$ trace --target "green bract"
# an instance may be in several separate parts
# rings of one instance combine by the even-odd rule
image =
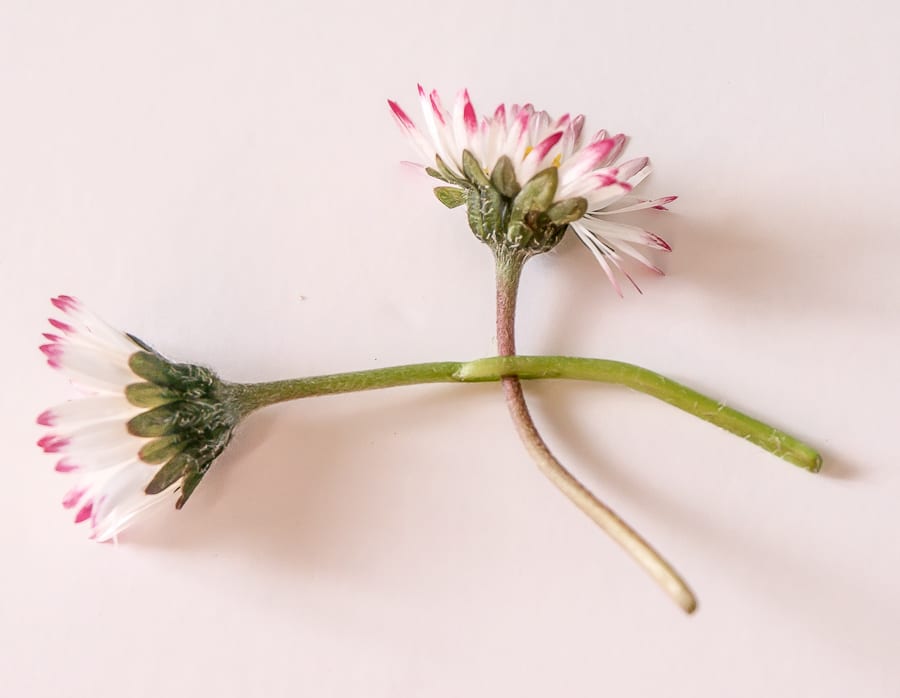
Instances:
[[[151,350],[135,352],[129,359],[130,370],[146,381],[132,384],[126,388],[126,397],[134,406],[150,408],[129,420],[127,427],[130,434],[151,439],[142,448],[139,455],[144,462],[155,465],[164,464],[146,487],[145,492],[152,495],[163,491],[183,478],[177,509],[182,507],[213,462],[229,443],[234,429],[242,415],[234,390],[208,369],[197,365],[172,363]]]
[[[476,237],[496,251],[511,251],[529,256],[548,251],[559,243],[568,224],[581,218],[587,209],[587,201],[582,197],[575,197],[554,203],[558,185],[558,171],[554,165],[539,172],[522,185],[516,180],[514,165],[507,156],[501,156],[489,177],[469,150],[464,150],[462,157],[464,179],[452,173],[440,157],[436,156],[436,168],[426,168],[428,174],[451,185],[437,187],[434,191],[439,201],[449,208],[465,205],[470,228]]]

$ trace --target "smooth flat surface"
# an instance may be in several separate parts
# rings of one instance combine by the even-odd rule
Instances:
[[[893,3],[508,3],[374,4],[5,2],[0,10],[0,201],[4,463],[0,595],[0,677],[9,696],[691,696],[900,696],[899,471],[896,453],[900,284],[897,279],[900,92],[897,9]],[[699,593],[701,609],[689,619],[535,470],[513,434],[497,386],[432,386],[306,401],[253,416],[183,512],[166,511],[109,546],[91,545],[58,503],[68,485],[36,447],[35,415],[71,393],[35,350],[53,294],[70,293],[175,358],[206,363],[231,380],[254,380],[492,354],[492,268],[488,251],[469,234],[462,212],[442,209],[423,181],[397,163],[414,155],[391,120],[384,99],[394,97],[415,114],[417,80],[447,94],[467,85],[478,109],[528,100],[554,113],[584,112],[590,127],[631,133],[630,154],[649,154],[657,167],[644,192],[681,195],[671,213],[639,217],[673,244],[665,279],[638,274],[645,293],[618,300],[588,252],[574,239],[525,268],[518,339],[522,353],[566,353],[624,359],[654,368],[808,439],[825,452],[826,468],[815,477],[650,398],[589,384],[527,385],[538,422],[561,457],[669,557]]]

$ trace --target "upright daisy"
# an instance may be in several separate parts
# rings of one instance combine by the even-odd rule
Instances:
[[[476,236],[493,247],[517,249],[528,255],[547,251],[559,242],[569,226],[596,258],[618,294],[623,294],[615,273],[619,271],[638,288],[622,264],[627,256],[660,274],[661,270],[640,250],[641,246],[669,252],[670,246],[657,235],[641,228],[610,220],[611,215],[651,208],[662,209],[677,197],[671,196],[648,200],[637,197],[631,192],[652,171],[648,158],[642,157],[617,163],[628,140],[624,134],[611,135],[602,129],[585,141],[583,135],[584,117],[566,114],[556,119],[530,105],[499,105],[490,116],[478,117],[466,89],[460,92],[451,112],[444,108],[437,91],[426,92],[420,84],[418,88],[425,128],[423,133],[396,102],[388,100],[391,111],[424,160],[427,173],[447,184],[433,190],[440,201],[449,207],[467,205],[469,224]]]
[[[49,319],[53,332],[43,334],[47,342],[40,347],[50,366],[66,374],[86,395],[42,412],[36,421],[51,430],[37,442],[45,452],[57,455],[56,471],[75,477],[73,485],[62,501],[65,507],[75,510],[75,523],[88,522],[92,538],[101,541],[113,539],[140,514],[180,493],[175,507],[182,507],[214,460],[224,450],[241,415],[230,387],[203,366],[171,363],[135,337],[112,328],[71,296],[61,295],[50,301],[65,317]]]
[[[460,92],[451,113],[443,107],[436,90],[428,94],[420,85],[418,89],[425,128],[424,134],[396,102],[387,100],[393,115],[419,151],[428,174],[444,183],[433,190],[438,199],[448,207],[466,206],[468,223],[475,236],[491,248],[496,262],[496,315],[497,349],[501,356],[515,356],[515,319],[518,288],[524,263],[531,257],[554,248],[570,227],[596,258],[618,294],[623,295],[616,273],[620,272],[640,291],[622,263],[629,257],[661,275],[662,271],[640,250],[640,246],[670,251],[668,244],[654,233],[609,219],[610,215],[650,208],[664,208],[674,197],[648,200],[635,197],[632,190],[650,173],[650,161],[644,157],[617,163],[628,139],[622,134],[611,135],[602,129],[586,142],[583,138],[584,116],[554,118],[528,104],[496,107],[492,115],[479,118],[465,89]],[[512,374],[502,378],[507,405],[523,443],[539,467],[556,486],[627,551],[689,611],[695,609],[695,599],[686,584],[665,560],[614,512],[587,489],[549,450],[530,415],[519,378]]]

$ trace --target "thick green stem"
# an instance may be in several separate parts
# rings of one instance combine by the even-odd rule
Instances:
[[[788,434],[650,370],[631,364],[611,360],[558,356],[513,356],[484,358],[466,362],[434,362],[253,384],[232,384],[231,388],[245,413],[273,404],[303,398],[428,383],[463,383],[496,382],[506,375],[516,375],[522,380],[551,379],[589,381],[620,385],[652,396],[728,431],[795,465],[814,473],[821,469],[823,459],[814,448]]]

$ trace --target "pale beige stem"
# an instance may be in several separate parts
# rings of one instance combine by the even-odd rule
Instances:
[[[574,503],[633,558],[669,595],[688,614],[697,609],[696,597],[683,579],[657,551],[611,509],[590,492],[576,477],[569,472],[551,452],[538,431],[527,407],[519,378],[515,376],[503,376],[502,384],[510,413],[522,441],[542,472]],[[515,339],[514,330],[516,301],[519,278],[524,258],[497,259],[497,331],[498,353],[502,356],[515,356]]]

